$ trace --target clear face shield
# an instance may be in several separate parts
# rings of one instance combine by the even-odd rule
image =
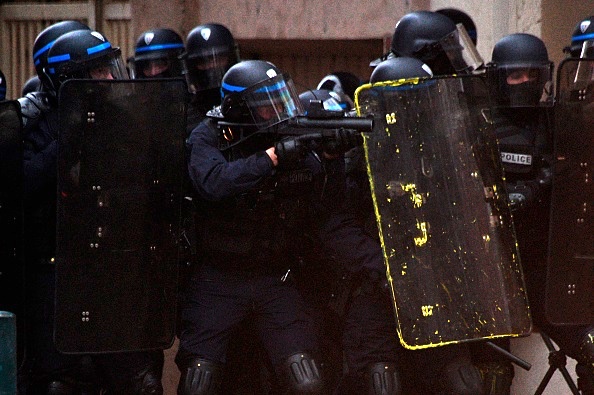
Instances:
[[[199,56],[184,58],[184,72],[190,93],[195,93],[200,91],[219,88],[223,77],[226,72],[236,61],[232,53],[226,49],[222,51],[216,48],[212,48],[204,52]]]
[[[594,78],[594,62],[590,62],[580,61],[577,66],[576,73],[573,81],[576,87],[583,89],[590,85],[590,84]],[[582,48],[580,54],[580,59],[594,59],[594,40],[585,40],[582,45]]]
[[[453,74],[469,74],[483,67],[484,62],[462,24],[457,24],[457,29],[436,42],[431,43],[424,46],[416,52],[414,56],[429,65],[436,75]]]
[[[55,92],[57,92],[62,83],[70,79],[129,79],[128,71],[124,62],[121,56],[121,52],[119,48],[114,48],[107,54],[94,59],[88,59],[82,62],[78,62],[70,61],[55,67],[49,66],[43,70],[51,81]]]
[[[171,55],[173,56],[167,56],[138,60],[134,62],[134,78],[171,78],[180,77],[182,74],[182,69],[181,62],[176,58],[178,57]]]
[[[121,56],[119,48],[104,58],[94,61],[89,62],[83,71],[84,75],[80,78],[101,79],[127,79],[129,78],[127,70]]]
[[[269,126],[298,115],[303,115],[304,111],[291,78],[281,74],[253,86],[241,92],[241,97],[244,104],[248,110],[255,124],[261,127]]]
[[[552,80],[553,66],[551,62],[545,63],[516,63],[509,65],[494,65],[492,72],[489,73],[492,86],[496,87],[499,94],[498,104],[511,107],[548,107],[553,105],[553,84]]]
[[[483,67],[484,66],[484,62],[463,25],[459,23],[456,30],[440,40],[441,45],[457,74],[469,74]]]

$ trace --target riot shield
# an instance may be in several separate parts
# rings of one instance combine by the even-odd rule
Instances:
[[[531,333],[531,321],[508,200],[505,192],[497,144],[489,117],[486,87],[480,77],[468,76],[379,83],[361,86],[357,91],[356,104],[359,115],[373,114],[375,124],[373,132],[364,136],[364,144],[379,233],[395,308],[398,333],[402,344],[408,349],[418,349],[459,342],[508,336],[522,336]]]
[[[166,348],[172,344],[175,328],[175,312],[177,292],[178,250],[177,239],[180,225],[186,106],[184,102],[185,84],[182,80],[138,80],[116,81],[70,80],[62,86],[59,95],[60,132],[58,143],[58,184],[56,278],[56,323],[54,337],[57,348],[64,353],[92,353],[130,351]]]
[[[22,197],[23,179],[23,147],[21,113],[19,101],[5,101],[0,103],[0,311],[6,311],[16,314],[18,328],[22,326],[24,272],[23,255],[23,201]],[[22,342],[19,342],[19,360],[22,360]]]
[[[555,118],[553,179],[551,202],[549,246],[546,287],[545,312],[549,321],[558,324],[591,324],[594,320],[594,213],[594,187],[591,182],[594,165],[594,59],[567,59],[561,63],[558,72],[558,85]]]

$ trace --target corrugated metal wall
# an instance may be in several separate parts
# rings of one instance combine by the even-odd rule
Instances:
[[[36,35],[46,27],[60,20],[75,19],[87,24],[103,33],[113,45],[121,48],[124,60],[132,55],[136,37],[132,37],[131,6],[129,1],[111,2],[103,5],[101,10],[96,10],[97,5],[94,0],[76,2],[28,4],[16,3],[0,5],[0,68],[6,76],[8,86],[7,99],[15,99],[20,97],[23,84],[31,77],[35,75],[31,51]],[[292,75],[299,90],[313,89],[324,76],[333,71],[349,71],[366,81],[370,74],[369,61],[382,54],[385,44],[381,39],[369,40],[239,40],[242,59],[264,59],[275,63],[278,67]],[[96,20],[96,15],[100,15],[101,20]]]
[[[0,5],[0,68],[7,78],[7,99],[15,99],[21,96],[22,87],[29,78],[36,75],[32,60],[32,49],[35,38],[45,27],[62,20],[78,20],[94,28],[99,25],[104,27],[103,32],[113,45],[121,46],[124,59],[131,53],[133,43],[130,34],[130,8],[128,3],[113,3],[106,5],[101,14],[104,20],[99,23],[95,19],[95,4],[93,0],[81,2],[71,2],[60,4],[8,4]]]

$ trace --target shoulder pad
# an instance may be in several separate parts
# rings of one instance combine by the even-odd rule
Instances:
[[[206,115],[208,117],[218,119],[222,119],[224,118],[221,111],[221,107],[219,106],[217,106],[207,112]]]
[[[23,124],[23,127],[26,127],[28,123],[31,123],[39,118],[42,114],[50,109],[50,105],[47,93],[41,92],[31,92],[25,96],[18,99],[18,101],[21,107],[21,111]]]

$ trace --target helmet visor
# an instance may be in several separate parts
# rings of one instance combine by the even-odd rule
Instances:
[[[303,108],[291,78],[281,74],[257,84],[241,92],[242,100],[245,104],[255,124],[261,126],[268,126],[298,115],[303,115]]]
[[[232,52],[226,51],[221,51],[216,48],[212,48],[209,50],[205,50],[201,52],[200,56],[190,56],[184,58],[184,72],[189,89],[191,93],[220,87],[222,79],[227,70],[237,62]]]
[[[134,78],[173,78],[182,76],[182,70],[181,61],[173,56],[168,57],[164,57],[151,59],[135,60]]]
[[[116,51],[102,59],[90,62],[88,64],[82,71],[81,78],[100,79],[128,79],[128,73],[124,63],[120,55],[120,51],[118,48]]]
[[[438,43],[446,54],[452,66],[457,74],[468,74],[480,68],[484,65],[484,62],[467,32],[462,24],[459,23],[456,30],[442,38]]]
[[[538,64],[534,63],[516,63],[509,65],[494,65],[494,73],[489,73],[491,82],[498,90],[500,97],[497,103],[512,107],[533,107],[552,106],[553,102],[552,63],[547,62]]]
[[[594,58],[594,40],[584,40],[584,41],[581,46],[580,54],[579,58]]]

